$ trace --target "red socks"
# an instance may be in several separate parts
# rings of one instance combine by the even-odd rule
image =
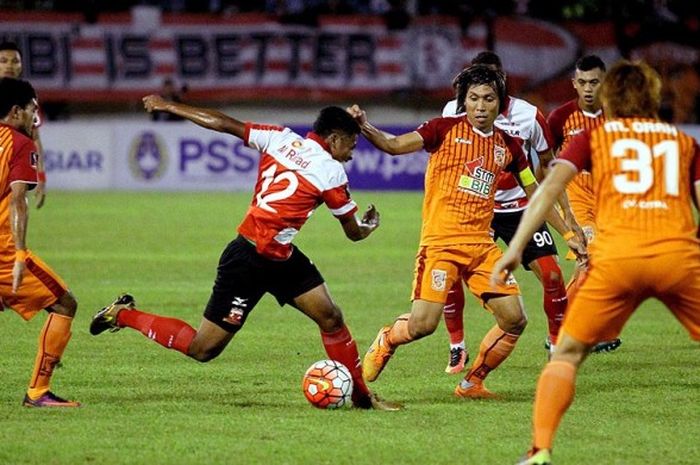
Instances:
[[[554,256],[545,256],[535,260],[541,269],[543,289],[543,307],[548,320],[548,326],[549,336],[552,343],[556,344],[558,335],[564,316],[568,302],[566,289],[564,283],[561,270]]]
[[[356,343],[353,338],[347,326],[343,325],[341,329],[332,333],[326,333],[321,330],[321,338],[327,354],[330,359],[338,361],[347,367],[351,374],[354,385],[352,396],[353,403],[358,404],[365,404],[369,401],[370,392],[362,376],[362,369],[359,354]]]
[[[188,356],[188,350],[196,334],[196,330],[188,324],[181,320],[165,317],[136,310],[126,310],[118,312],[117,321],[118,326],[130,327],[139,331],[147,337],[164,347],[176,350]]]
[[[458,279],[448,293],[444,309],[444,319],[449,336],[451,345],[460,344],[464,342],[464,335],[463,314],[465,303],[465,299],[462,282]]]

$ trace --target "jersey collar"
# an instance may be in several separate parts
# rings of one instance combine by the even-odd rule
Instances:
[[[325,139],[316,133],[312,131],[310,131],[306,134],[306,138],[312,140],[320,145],[326,152],[330,153],[330,147],[325,140]]]

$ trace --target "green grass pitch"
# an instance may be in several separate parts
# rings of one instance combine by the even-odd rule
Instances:
[[[434,335],[400,349],[373,388],[384,397],[406,404],[402,412],[320,411],[308,405],[300,390],[302,374],[312,362],[326,357],[315,324],[290,307],[280,308],[271,297],[264,298],[222,356],[205,365],[160,347],[133,330],[93,337],[87,332],[91,315],[124,290],[133,293],[140,308],[177,317],[197,326],[209,294],[219,253],[233,236],[251,194],[80,193],[50,192],[44,210],[31,209],[29,245],[67,281],[80,302],[72,339],[52,385],[57,394],[83,401],[82,409],[45,411],[20,407],[31,370],[43,314],[27,324],[9,310],[0,315],[0,465],[135,464],[164,465],[201,464],[512,464],[529,445],[531,408],[536,379],[545,360],[545,321],[541,306],[541,289],[529,273],[518,272],[530,323],[511,358],[490,376],[487,385],[506,398],[500,401],[462,401],[451,396],[459,377],[443,374],[449,345],[442,323]],[[576,400],[563,422],[555,446],[555,464],[700,464],[700,349],[657,301],[649,301],[633,316],[622,336],[624,345],[615,353],[591,357],[580,372]],[[320,208],[295,241],[316,262],[342,310],[363,354],[379,328],[409,308],[410,283],[419,233],[421,194],[355,192],[361,208],[374,201],[382,215],[382,227],[366,241],[351,244],[324,206]],[[493,319],[469,297],[466,319],[469,348],[473,355]],[[567,277],[572,266],[563,263]]]

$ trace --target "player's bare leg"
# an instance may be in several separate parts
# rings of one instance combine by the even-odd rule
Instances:
[[[382,328],[364,357],[362,366],[364,378],[370,382],[377,379],[398,346],[402,345],[432,334],[436,329],[443,314],[444,304],[420,299],[413,300],[411,313],[400,315],[393,324]]]
[[[527,324],[527,318],[519,295],[509,295],[489,298],[486,302],[487,307],[492,311],[496,320],[496,325],[490,329],[480,344],[480,351],[468,373],[455,389],[455,396],[466,398],[491,398],[497,396],[484,387],[483,383],[488,374],[495,369],[510,355]]]

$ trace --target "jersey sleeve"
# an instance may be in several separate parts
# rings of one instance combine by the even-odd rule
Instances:
[[[350,196],[348,184],[344,184],[327,190],[322,193],[323,200],[333,215],[338,218],[342,218],[354,214],[358,209],[357,205]]]
[[[444,141],[445,136],[450,129],[462,120],[458,117],[451,116],[453,117],[441,117],[432,119],[424,123],[417,128],[416,131],[422,138],[424,142],[424,149],[430,153],[435,152],[441,145]]]
[[[8,180],[9,184],[16,182],[20,182],[35,185],[37,181],[36,165],[38,156],[36,147],[30,139],[26,138],[14,152],[10,160],[9,167]]]
[[[255,149],[261,152],[265,152],[272,145],[273,145],[276,139],[283,136],[285,132],[290,131],[289,129],[281,126],[246,122],[245,125],[244,141],[246,145]]]
[[[457,113],[457,101],[458,100],[454,99],[452,100],[447,102],[444,107],[442,111],[442,116],[455,116]]]
[[[546,119],[541,111],[538,108],[536,111],[535,120],[533,124],[533,129],[530,142],[533,149],[539,153],[549,150],[553,147],[554,141],[552,134],[548,125]]]
[[[559,157],[552,162],[552,164],[556,163],[565,162],[574,166],[578,172],[585,170],[591,171],[591,159],[590,132],[587,131],[576,136],[569,142],[564,151],[562,151]]]
[[[559,149],[562,144],[564,139],[563,134],[564,120],[562,111],[556,109],[551,112],[547,118],[547,124],[549,128],[552,138],[552,149]]]
[[[502,133],[508,150],[512,156],[512,161],[504,168],[514,174],[519,175],[524,170],[529,168],[529,164],[523,148],[523,140],[506,135],[508,134]]]

